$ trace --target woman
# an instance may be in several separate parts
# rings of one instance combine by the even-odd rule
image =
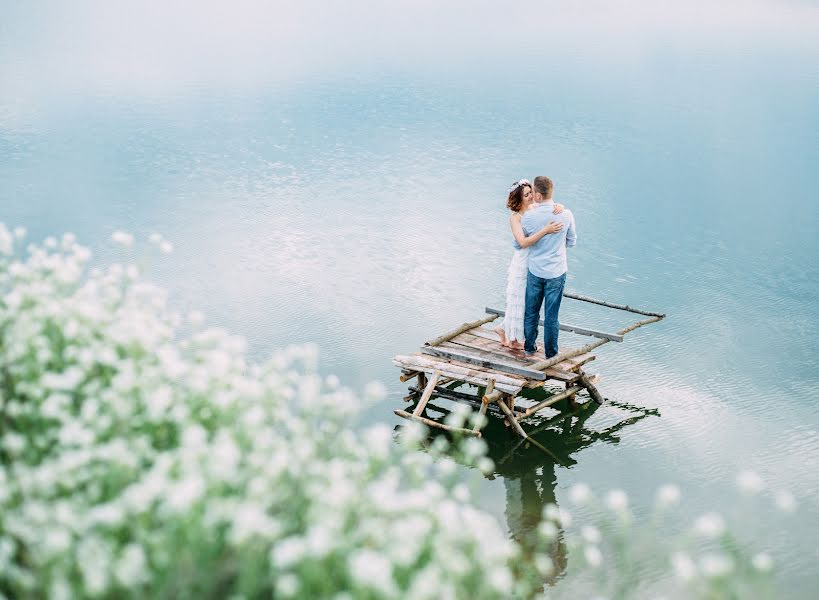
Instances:
[[[524,213],[535,204],[531,185],[528,180],[522,179],[514,183],[509,190],[507,206],[512,212],[510,219],[511,230],[519,248],[515,252],[509,267],[506,294],[506,311],[503,323],[494,330],[499,334],[503,346],[515,349],[523,349],[525,302],[529,247],[546,235],[560,231],[563,225],[552,221],[542,229],[530,236],[526,236],[521,225],[521,219]],[[565,206],[555,203],[554,214],[560,214]]]

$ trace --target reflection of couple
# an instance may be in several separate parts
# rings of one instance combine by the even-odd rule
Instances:
[[[576,245],[575,221],[571,211],[552,201],[553,183],[548,177],[540,176],[534,179],[534,185],[525,179],[518,180],[510,189],[507,206],[512,212],[510,223],[517,249],[509,266],[506,296],[506,313],[502,325],[496,329],[504,346],[524,350],[527,355],[535,355],[540,311],[545,302],[544,319],[544,351],[547,359],[558,354],[559,312],[567,270],[566,248]]]

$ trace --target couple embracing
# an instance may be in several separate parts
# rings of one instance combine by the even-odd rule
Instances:
[[[553,183],[547,176],[537,176],[532,183],[525,179],[518,180],[509,190],[507,206],[512,211],[510,222],[516,249],[509,268],[506,295],[506,312],[502,325],[496,329],[504,346],[518,350],[522,348],[527,356],[535,355],[540,311],[545,302],[544,319],[544,349],[546,359],[558,355],[559,312],[567,271],[566,249],[576,244],[575,222],[571,211],[552,201]]]

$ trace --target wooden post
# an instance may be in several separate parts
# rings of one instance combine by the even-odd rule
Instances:
[[[576,393],[574,392],[567,396],[568,405],[571,411],[576,410],[577,406],[576,397]],[[565,388],[568,392],[572,386],[567,381],[565,384]]]
[[[503,399],[499,399],[498,403],[501,409],[505,414],[509,423],[513,426],[519,435],[525,439],[529,437],[519,424],[518,420],[514,418],[512,411],[510,409],[505,403]]]
[[[476,433],[480,431],[489,403],[488,398],[494,391],[495,380],[491,379],[485,390],[485,393],[482,398],[481,406],[479,410],[478,417],[472,431]]]
[[[427,380],[426,373],[422,371],[418,371],[417,382],[418,387],[422,392],[426,388]]]
[[[420,416],[429,400],[437,383],[440,376],[440,372],[436,370],[433,374],[426,386],[420,400],[413,413],[413,416]]]
[[[554,395],[541,402],[530,407],[521,415],[517,418],[520,420],[527,418],[542,409],[552,405],[559,401],[575,394],[584,388],[579,385],[578,386],[574,386],[564,391]]]
[[[581,369],[579,381],[588,391],[593,400],[599,404],[603,404],[605,400],[586,374]]]
[[[405,411],[397,409],[393,411],[396,415],[406,419],[419,421],[427,426],[451,432],[472,436],[481,437],[481,433],[469,429],[452,427],[424,417],[408,413]]]
[[[404,371],[399,378],[402,383],[410,380],[418,376],[420,372],[416,371],[408,372]]]

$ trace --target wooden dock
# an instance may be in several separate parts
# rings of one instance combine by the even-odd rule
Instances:
[[[574,408],[576,394],[585,390],[595,402],[603,403],[604,399],[595,385],[597,376],[585,373],[585,366],[597,357],[591,351],[606,343],[621,343],[626,334],[642,326],[662,320],[666,315],[566,292],[563,297],[649,317],[613,333],[599,331],[585,327],[560,323],[561,330],[593,338],[590,343],[575,347],[561,347],[557,356],[546,360],[541,343],[533,356],[527,356],[523,351],[504,347],[501,343],[493,322],[504,315],[503,311],[486,307],[487,315],[475,321],[466,323],[424,344],[416,353],[394,356],[393,363],[402,369],[401,382],[417,379],[417,384],[410,387],[409,401],[421,395],[412,413],[401,410],[394,411],[398,416],[419,421],[431,427],[462,434],[480,436],[481,420],[471,429],[455,428],[423,416],[426,406],[433,395],[477,406],[481,415],[500,414],[523,439],[529,438],[520,423],[562,400],[566,400]],[[525,406],[515,406],[516,399],[523,390],[543,387],[547,383],[561,385],[564,389],[539,402]],[[445,388],[453,382],[467,383],[484,390],[480,396]]]

